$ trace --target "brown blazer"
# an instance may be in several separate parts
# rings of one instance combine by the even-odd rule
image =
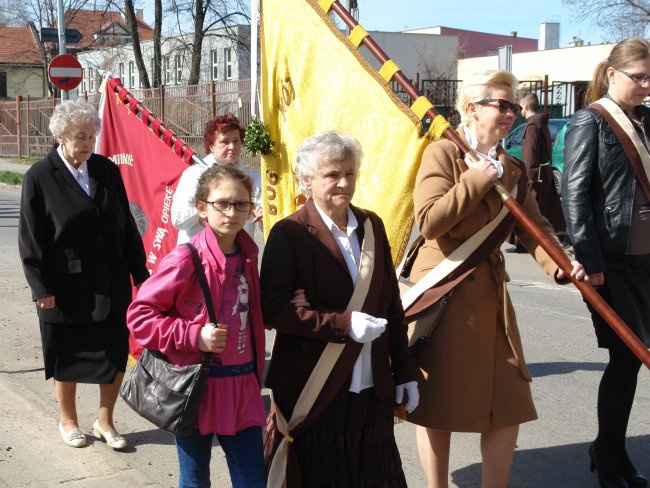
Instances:
[[[276,329],[277,333],[265,385],[286,398],[297,398],[327,343],[332,341],[349,344],[336,368],[346,375],[339,387],[349,388],[351,371],[362,345],[349,338],[348,331],[351,312],[345,310],[353,293],[353,283],[342,255],[331,233],[319,215],[313,202],[310,198],[300,210],[279,222],[272,228],[265,247],[261,270],[262,307],[266,326]],[[375,213],[350,206],[359,223],[357,231],[360,244],[363,240],[364,223],[367,218],[371,219],[375,235],[375,265],[370,290],[361,311],[388,320],[386,332],[373,342],[372,362],[375,391],[378,397],[385,399],[393,395],[395,385],[418,379],[419,373],[408,351],[404,317],[389,246],[382,221]],[[290,301],[296,289],[304,289],[311,307],[297,309]],[[283,411],[287,419],[291,412]],[[286,410],[294,409],[292,404]]]
[[[420,405],[408,419],[418,424],[437,429],[453,431],[486,432],[492,425],[501,426],[521,423],[536,418],[528,383],[531,379],[525,360],[513,307],[505,285],[507,278],[503,256],[499,244],[454,291],[427,347],[418,361],[425,378],[420,385]],[[415,221],[425,241],[413,265],[411,279],[416,281],[433,268],[461,244],[496,216],[502,207],[500,198],[483,172],[467,167],[459,150],[452,142],[442,140],[429,145],[425,151],[417,177],[414,195]],[[515,233],[547,274],[554,276],[558,267],[520,224],[514,223]],[[510,157],[499,146],[497,155],[505,170],[500,180],[510,191],[521,178],[526,178],[524,165]],[[534,222],[559,245],[548,222],[539,212],[535,198],[529,183],[524,186],[525,193],[522,205]]]

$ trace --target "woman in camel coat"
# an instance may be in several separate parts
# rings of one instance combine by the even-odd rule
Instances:
[[[419,360],[425,379],[421,386],[421,401],[409,420],[419,425],[417,432],[419,454],[430,487],[447,486],[451,432],[480,432],[483,459],[482,482],[484,487],[506,487],[519,424],[537,418],[530,390],[531,376],[526,365],[514,311],[505,285],[508,280],[500,247],[512,229],[547,274],[559,280],[565,277],[557,266],[529,234],[509,215],[510,226],[502,231],[502,236],[468,276],[455,287],[443,315]],[[443,140],[431,144],[425,151],[416,182],[414,199],[416,223],[425,241],[413,265],[410,279],[416,282],[497,215],[503,206],[498,194],[491,189],[497,177],[508,190],[517,189],[518,199],[531,219],[559,246],[559,242],[547,220],[540,214],[522,163],[506,155],[499,142],[508,132],[521,107],[513,102],[518,81],[511,73],[504,71],[488,71],[477,75],[460,86],[458,109],[462,116],[459,133],[478,154],[481,159],[478,163],[466,158],[453,143]],[[580,264],[574,263],[573,275],[579,280],[586,276]]]

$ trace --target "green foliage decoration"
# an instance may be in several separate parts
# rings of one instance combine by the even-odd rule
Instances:
[[[248,153],[254,156],[259,153],[263,155],[268,155],[272,153],[272,149],[275,143],[271,138],[268,130],[264,123],[254,115],[247,127],[244,139],[244,145]]]

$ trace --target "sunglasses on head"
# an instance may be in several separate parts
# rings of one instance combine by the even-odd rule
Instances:
[[[482,105],[487,105],[495,101],[497,104],[495,108],[498,108],[499,112],[505,114],[509,111],[512,111],[515,117],[521,114],[522,108],[519,104],[513,103],[507,100],[503,99],[485,98],[474,103]]]

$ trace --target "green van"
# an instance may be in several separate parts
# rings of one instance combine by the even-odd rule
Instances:
[[[564,163],[563,152],[565,135],[568,125],[569,119],[549,119],[549,130],[553,144],[552,149],[552,163],[554,182],[558,194],[560,194],[561,180]],[[505,139],[505,148],[507,153],[520,159],[522,158],[521,144],[525,127],[524,123],[513,128]]]

